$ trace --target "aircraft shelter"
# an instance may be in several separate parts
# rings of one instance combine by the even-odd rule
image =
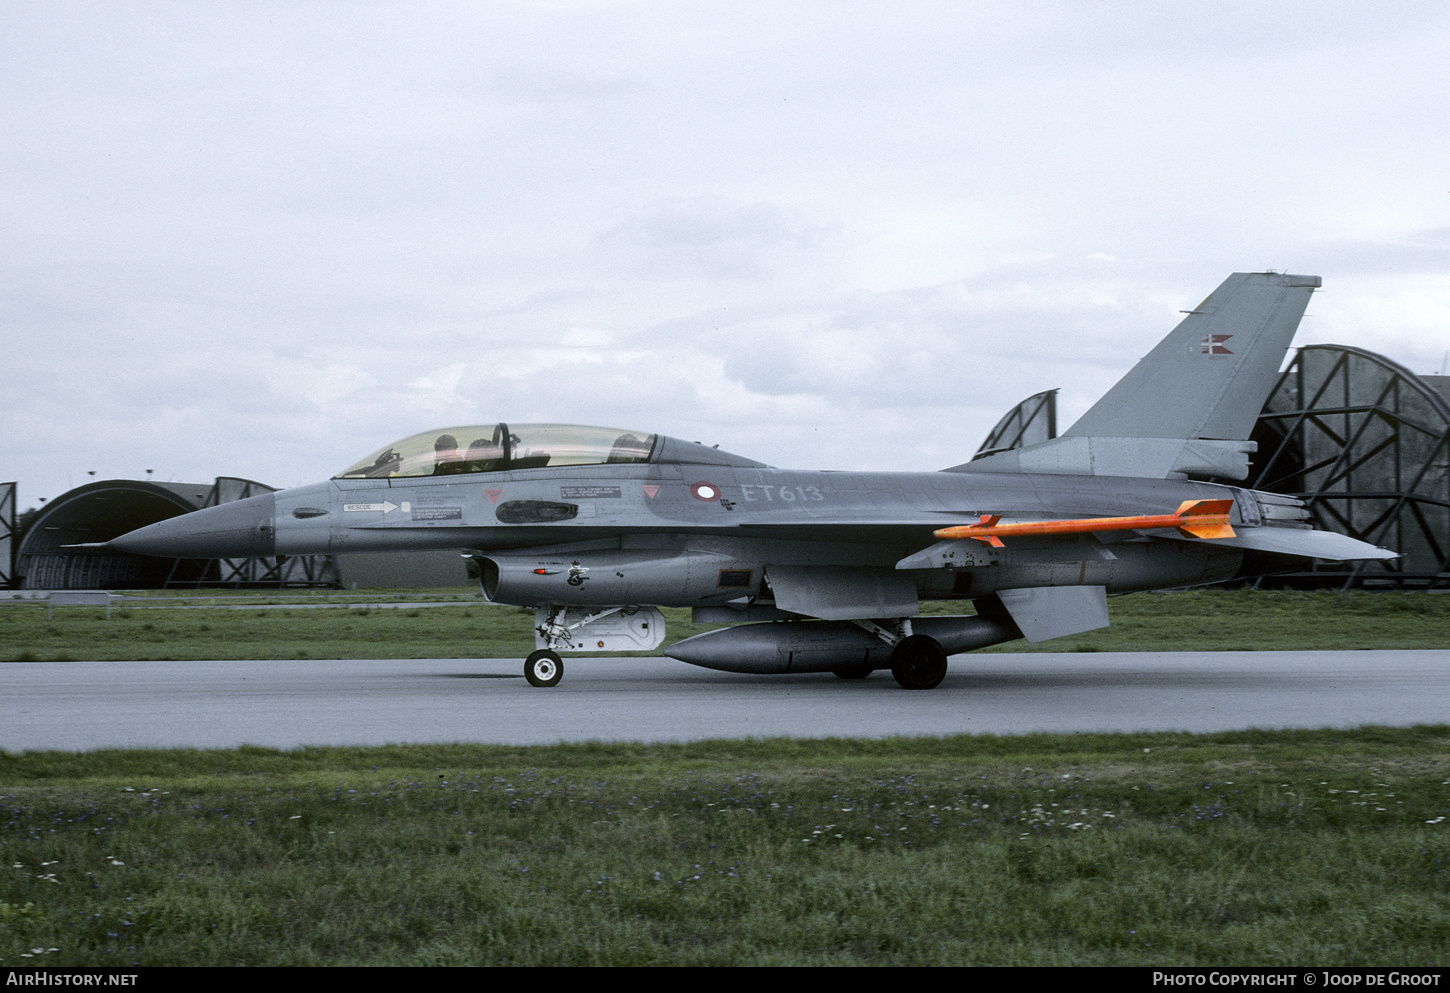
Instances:
[[[1292,494],[1306,500],[1318,528],[1335,531],[1401,552],[1402,559],[1354,562],[1315,562],[1304,572],[1267,580],[1277,584],[1356,586],[1450,587],[1450,399],[1443,391],[1447,377],[1420,377],[1379,354],[1347,346],[1318,345],[1300,348],[1279,379],[1257,422],[1253,437],[1258,445],[1247,484],[1256,489]]]
[[[8,588],[15,584],[13,573],[15,536],[17,519],[16,504],[16,482],[0,483],[0,588]]]
[[[233,477],[218,477],[212,484],[117,480],[98,481],[70,490],[38,510],[13,550],[9,584],[20,589],[130,589],[206,586],[261,587],[338,586],[336,565],[327,555],[213,560],[161,559],[118,552],[63,548],[67,545],[103,542],[141,527],[188,512],[268,492],[275,488],[257,482]],[[0,530],[14,531],[13,512],[11,522]]]

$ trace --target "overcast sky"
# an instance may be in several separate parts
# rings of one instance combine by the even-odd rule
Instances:
[[[21,509],[97,477],[200,481],[231,474],[285,487],[324,478],[394,439],[437,426],[502,420],[595,423],[698,440],[784,467],[930,470],[967,460],[1005,410],[1031,393],[1058,386],[1065,427],[1232,271],[1275,269],[1324,277],[1295,343],[1333,342],[1378,350],[1420,374],[1440,371],[1450,344],[1450,10],[1442,2],[783,2],[94,2],[6,0],[0,21],[0,480],[19,480]]]

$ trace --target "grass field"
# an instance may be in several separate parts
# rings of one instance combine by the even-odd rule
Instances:
[[[991,737],[871,741],[744,741],[665,745],[474,746],[0,755],[0,963],[8,965],[324,964],[1445,965],[1450,933],[1450,726],[1399,730]]]
[[[1446,965],[1450,952],[1450,726],[1404,729],[803,741],[715,741],[682,745],[436,746],[0,754],[0,965],[627,964]],[[454,606],[422,607],[444,595],[430,592],[387,610],[362,600],[329,609],[306,609],[314,594],[242,611],[257,599],[222,594],[207,608],[95,608],[0,608],[0,660],[521,656],[531,644],[529,612],[483,605],[464,593]],[[1115,598],[1112,628],[1017,651],[1444,648],[1450,640],[1450,597],[1417,594],[1205,592]],[[677,610],[669,616],[674,638],[701,631]]]
[[[225,593],[198,599],[153,595],[146,602],[176,604],[172,607],[116,606],[108,621],[104,608],[57,607],[52,618],[43,603],[0,607],[0,661],[327,658],[520,658],[533,649],[532,611],[488,604],[466,590],[422,592],[408,591],[387,595],[400,608],[381,608],[374,598],[311,594],[266,597]],[[1111,627],[1036,645],[1014,641],[985,651],[1117,651],[1432,648],[1450,647],[1450,596],[1420,593],[1300,592],[1207,589],[1169,594],[1138,594],[1111,599]],[[688,609],[667,609],[668,644],[708,628],[692,623]],[[969,605],[925,604],[926,613],[970,612]],[[312,608],[318,602],[343,602],[346,606]],[[447,600],[451,606],[421,606]]]

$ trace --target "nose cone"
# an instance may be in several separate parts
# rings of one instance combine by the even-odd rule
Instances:
[[[265,494],[181,515],[136,530],[107,542],[108,548],[137,554],[173,558],[235,558],[275,555],[275,495]]]

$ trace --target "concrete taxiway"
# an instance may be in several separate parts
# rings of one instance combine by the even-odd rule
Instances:
[[[79,751],[115,747],[230,747],[462,742],[532,744],[590,740],[667,741],[779,736],[809,737],[1148,730],[1214,731],[1250,728],[1450,723],[1450,650],[1428,651],[1004,654],[957,656],[944,683],[934,691],[902,691],[885,671],[855,683],[828,675],[746,676],[699,670],[665,658],[565,659],[565,678],[556,688],[536,689],[523,680],[519,660],[365,660],[11,663],[0,665],[0,749],[13,752],[48,749]]]

